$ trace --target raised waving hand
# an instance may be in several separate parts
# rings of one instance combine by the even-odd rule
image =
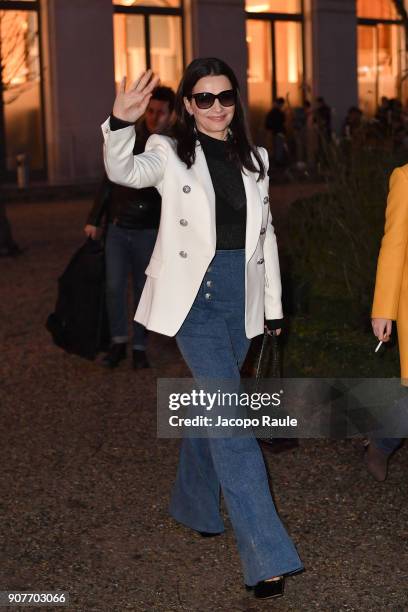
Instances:
[[[134,123],[145,113],[153,91],[155,87],[159,84],[159,77],[153,74],[152,70],[150,69],[141,74],[138,79],[131,84],[126,92],[126,77],[122,78],[113,108],[113,115],[118,118],[129,122]]]

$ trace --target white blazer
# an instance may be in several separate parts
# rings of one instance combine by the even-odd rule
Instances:
[[[162,197],[162,210],[157,240],[148,266],[145,271],[147,278],[134,320],[144,325],[147,329],[173,337],[179,330],[193,303],[207,269],[216,252],[215,195],[204,153],[199,142],[196,149],[196,161],[189,170],[177,155],[173,139],[160,135],[153,135],[148,139],[144,153],[133,156],[135,133],[133,126],[111,131],[109,119],[102,124],[104,140],[104,159],[107,174],[110,180],[121,185],[135,188],[156,187]],[[245,254],[245,286],[246,290],[245,313],[245,326],[247,338],[252,338],[264,332],[264,314],[268,320],[282,318],[281,285],[277,246],[269,208],[268,177],[258,183],[256,174],[245,170],[242,174],[247,200],[247,212]],[[258,148],[267,169],[268,157],[265,149]]]

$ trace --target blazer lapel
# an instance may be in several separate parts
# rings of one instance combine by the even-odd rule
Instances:
[[[215,205],[215,194],[207,163],[201,145],[197,142],[196,151],[196,157],[195,162],[192,167],[193,172],[198,182],[199,182],[205,193],[206,197],[202,199],[203,209],[199,211],[203,213],[203,232],[208,228],[208,241],[212,249],[212,255],[215,251],[216,247],[216,228]]]
[[[260,231],[262,224],[262,201],[260,192],[256,180],[256,174],[245,169],[242,174],[246,195],[247,205],[246,239],[245,245],[246,263],[251,258],[256,248],[259,239]]]

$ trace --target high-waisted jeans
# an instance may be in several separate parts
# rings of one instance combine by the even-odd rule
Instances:
[[[220,511],[220,488],[223,495],[234,531],[241,560],[246,584],[251,585],[270,577],[292,573],[302,569],[302,563],[292,542],[278,516],[270,493],[264,460],[256,439],[252,437],[211,438],[184,438],[182,442],[178,470],[170,505],[170,513],[178,521],[197,531],[222,532],[224,527]],[[179,348],[195,379],[224,379],[239,386],[241,366],[247,353],[250,342],[245,335],[245,250],[217,251],[206,273],[192,307],[176,337]]]

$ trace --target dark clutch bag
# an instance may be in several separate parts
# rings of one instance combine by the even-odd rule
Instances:
[[[259,391],[262,385],[262,380],[270,378],[281,378],[281,352],[280,347],[279,338],[276,334],[270,335],[265,330],[263,337],[262,343],[259,354],[256,360],[256,390]]]
[[[263,383],[265,379],[280,379],[282,375],[282,356],[279,337],[276,334],[270,335],[265,331],[263,337],[261,347],[255,363],[256,364],[255,383],[255,391],[258,393],[267,392],[268,390]],[[286,440],[269,437],[258,437],[258,440],[269,446],[272,452],[281,452],[278,448],[280,444]]]

